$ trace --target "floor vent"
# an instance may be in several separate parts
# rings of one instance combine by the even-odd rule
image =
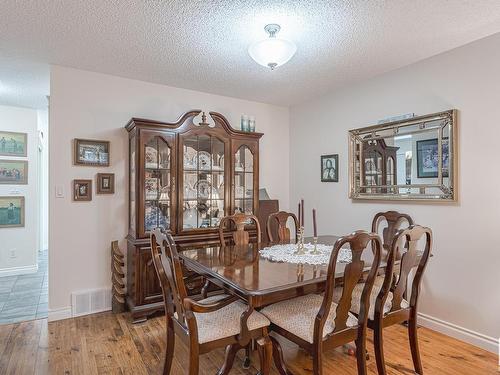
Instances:
[[[94,289],[92,290],[80,291],[72,293],[72,316],[74,317],[106,311],[111,310],[111,289]]]

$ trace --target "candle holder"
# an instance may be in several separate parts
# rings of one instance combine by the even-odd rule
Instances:
[[[312,255],[320,255],[321,253],[317,248],[318,237],[313,237],[313,243],[314,247],[312,251],[309,253]]]
[[[305,254],[304,239],[304,227],[301,226],[299,229],[297,246],[297,250],[293,253],[296,255],[303,255]]]

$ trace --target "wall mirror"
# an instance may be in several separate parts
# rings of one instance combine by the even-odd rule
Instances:
[[[356,129],[349,131],[349,163],[350,199],[401,200],[438,200],[453,201],[457,199],[457,154],[456,109],[443,112]]]

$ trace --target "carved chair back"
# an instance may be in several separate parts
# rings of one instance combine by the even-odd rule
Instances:
[[[257,242],[260,243],[261,241],[261,230],[259,222],[255,215],[247,215],[242,213],[238,213],[233,215],[222,218],[219,225],[219,238],[222,245],[244,245],[249,244],[250,240],[249,232],[245,230],[245,226],[250,224],[254,221],[257,234]],[[231,234],[230,242],[226,241],[225,235],[231,224],[234,225],[235,230],[230,232]]]
[[[382,243],[380,238],[377,234],[364,231],[357,231],[349,235],[339,238],[336,242],[333,249],[328,268],[326,287],[323,303],[316,318],[314,333],[315,338],[321,338],[324,325],[327,319],[332,305],[335,286],[335,272],[339,253],[344,245],[348,244],[350,248],[352,259],[350,263],[346,265],[342,282],[342,294],[336,309],[335,326],[334,333],[346,329],[347,327],[348,314],[350,309],[353,290],[356,285],[363,277],[365,266],[365,261],[362,257],[363,253],[373,251],[373,259],[365,283],[361,298],[360,311],[358,319],[359,325],[365,325],[368,317],[369,302],[369,298],[380,263],[381,251]]]
[[[186,331],[188,328],[187,323],[187,318],[183,303],[184,299],[188,296],[184,282],[182,270],[176,245],[170,234],[163,232],[160,228],[156,228],[151,233],[151,248],[153,263],[160,281],[162,290],[166,314],[173,320],[180,324]]]
[[[431,253],[432,245],[432,233],[431,229],[418,225],[412,225],[408,228],[399,230],[396,234],[392,242],[392,248],[389,254],[387,268],[382,288],[379,294],[375,308],[376,314],[381,312],[387,297],[389,291],[393,293],[392,307],[390,312],[402,309],[401,303],[407,294],[408,283],[410,274],[415,270],[414,276],[411,285],[411,295],[409,303],[411,308],[416,308],[420,289],[421,281]],[[399,267],[395,267],[396,256],[401,250],[402,254]]]
[[[380,226],[385,222],[385,226],[382,231],[383,247],[383,259],[386,259],[391,249],[392,242],[397,231],[402,228],[406,221],[408,227],[409,226],[414,224],[413,219],[408,214],[400,213],[396,211],[389,211],[385,212],[381,212],[376,214],[372,222],[372,229],[371,229],[373,233],[379,233]],[[400,254],[396,254],[398,259],[400,258]]]
[[[297,242],[299,227],[298,220],[295,214],[282,211],[281,211],[270,214],[267,220],[266,228],[267,232],[270,242],[278,241],[281,242],[286,242],[290,241],[291,233],[290,235],[290,230],[287,226],[288,219],[292,217],[295,228],[295,238]],[[274,237],[272,229],[272,224],[273,220],[277,222],[277,238]]]

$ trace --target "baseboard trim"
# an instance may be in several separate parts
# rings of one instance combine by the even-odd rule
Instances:
[[[422,326],[431,329],[481,348],[496,354],[499,352],[499,343],[498,339],[482,334],[440,319],[422,313],[418,313],[418,323]]]
[[[33,265],[17,267],[13,267],[0,270],[0,277],[11,276],[15,276],[27,274],[36,273],[38,270],[38,264]]]
[[[71,307],[64,307],[66,308],[53,309],[48,311],[48,320],[49,322],[72,318],[72,312]]]

